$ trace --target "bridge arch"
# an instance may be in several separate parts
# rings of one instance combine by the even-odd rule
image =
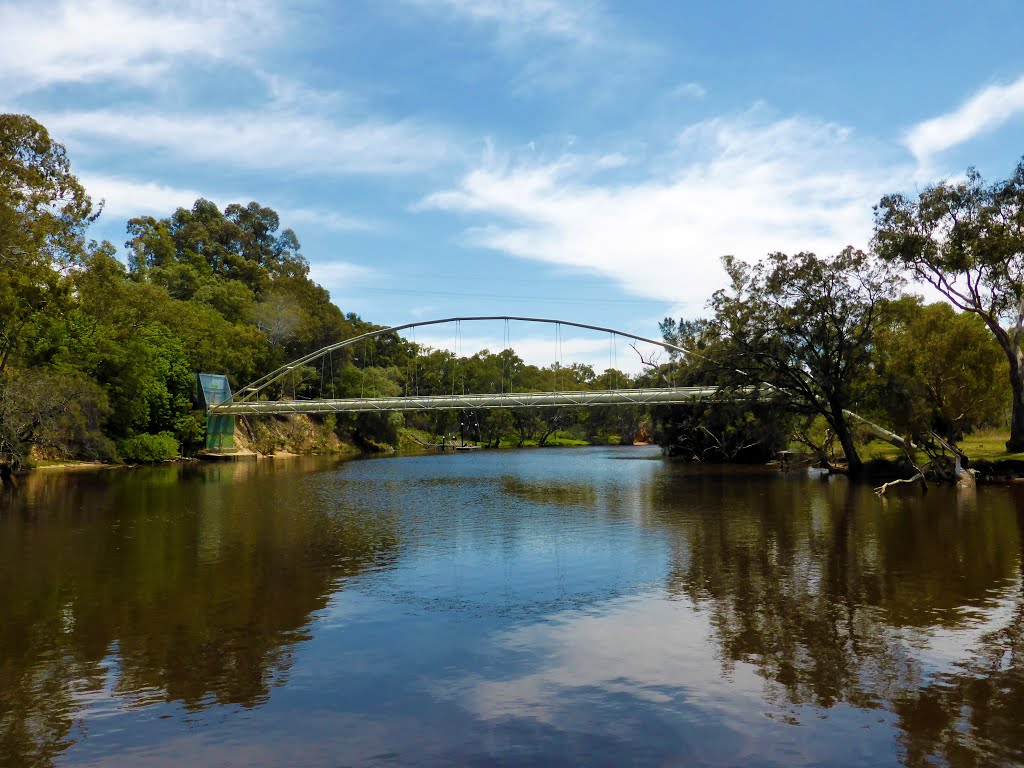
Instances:
[[[608,327],[557,319],[532,317],[499,315],[501,316],[462,316],[407,323],[364,333],[322,348],[284,365],[240,389],[220,405],[226,406],[235,403],[244,403],[256,398],[262,390],[282,379],[295,369],[332,352],[376,337],[409,329],[455,322],[490,321],[517,321],[573,327],[607,333],[662,347],[669,351],[685,355],[690,354],[689,350],[662,340],[650,338]]]
[[[244,387],[227,399],[208,406],[208,413],[227,416],[253,414],[347,411],[373,411],[447,409],[575,405],[608,405],[625,404],[644,405],[685,403],[719,398],[723,392],[718,386],[678,387],[630,390],[504,394],[417,398],[397,397],[321,401],[327,406],[322,408],[306,403],[281,403],[285,407],[279,411],[259,407],[270,404],[251,402],[262,390],[285,377],[296,368],[339,349],[379,336],[411,328],[466,321],[517,321],[569,326],[611,334],[658,346],[675,353],[686,355],[695,354],[685,348],[660,339],[654,339],[608,327],[557,319],[520,316],[500,315],[496,316],[463,316],[413,322],[375,330],[329,345],[285,365]],[[844,415],[862,424],[877,437],[901,448],[907,445],[904,438],[881,427],[848,410],[843,410]],[[758,393],[759,387],[754,385],[732,389],[730,397],[769,396],[775,388],[766,383],[761,383],[766,392]]]

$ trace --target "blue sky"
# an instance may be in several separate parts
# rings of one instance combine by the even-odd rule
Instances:
[[[386,325],[458,314],[530,314],[611,326],[653,337],[664,315],[699,317],[710,294],[725,281],[718,260],[726,253],[753,260],[775,250],[832,253],[846,245],[868,246],[872,206],[886,191],[910,191],[975,166],[988,178],[1005,178],[1024,153],[1024,7],[1018,0],[963,2],[749,2],[703,3],[594,0],[185,0],[34,0],[0,3],[0,111],[31,113],[68,147],[77,174],[106,208],[93,233],[123,247],[126,219],[141,214],[164,216],[202,196],[223,204],[256,200],[275,209],[298,235],[315,277],[343,310]],[[550,332],[522,327],[515,345],[539,363],[552,360]],[[608,339],[565,338],[564,356],[601,362]],[[461,347],[502,347],[501,327],[463,328]],[[449,337],[424,331],[419,340],[442,346]]]

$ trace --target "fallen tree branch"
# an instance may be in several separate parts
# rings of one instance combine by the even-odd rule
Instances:
[[[910,479],[901,479],[888,482],[874,489],[877,495],[883,496],[890,487],[901,484],[909,484],[917,482],[921,483],[923,491],[927,493],[927,485],[924,474],[920,471]]]

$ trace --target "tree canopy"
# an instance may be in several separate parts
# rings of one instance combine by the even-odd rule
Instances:
[[[1024,247],[1024,159],[1009,178],[988,185],[974,169],[969,170],[964,181],[956,183],[942,182],[925,188],[915,200],[901,194],[887,195],[875,209],[874,247],[883,260],[908,270],[913,276],[933,286],[958,309],[980,316],[1007,357],[1009,381],[1013,396],[1008,451],[1024,450]]]
[[[882,313],[886,300],[895,295],[897,283],[882,266],[866,254],[849,247],[834,257],[820,257],[808,252],[791,256],[777,252],[752,267],[729,256],[722,261],[731,281],[730,289],[716,292],[711,301],[714,334],[724,341],[718,353],[721,367],[733,369],[744,384],[766,384],[775,393],[824,418],[842,446],[851,475],[859,473],[862,465],[845,411],[857,408],[865,400],[872,366],[872,346],[882,322]]]

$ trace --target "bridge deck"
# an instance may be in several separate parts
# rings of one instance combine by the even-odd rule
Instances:
[[[733,399],[752,393],[754,388],[734,390],[725,398],[719,387],[672,387],[660,388],[482,394],[302,400],[256,401],[229,402],[210,406],[208,411],[214,415],[262,415],[304,413],[459,410],[465,409],[533,407],[676,404],[715,399]]]

